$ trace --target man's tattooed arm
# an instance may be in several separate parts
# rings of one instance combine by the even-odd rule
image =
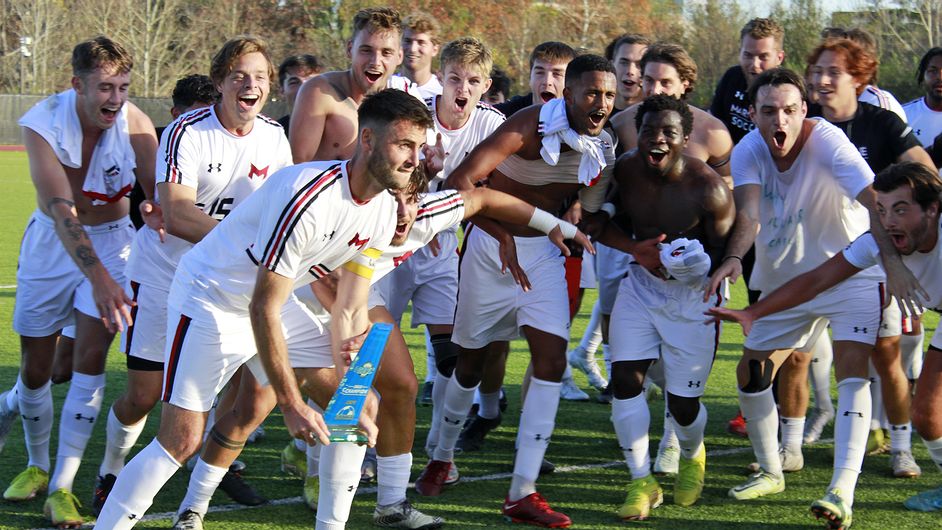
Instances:
[[[80,268],[86,270],[100,262],[92,246],[90,239],[76,216],[73,201],[59,197],[54,197],[46,203],[47,210],[52,218],[56,221],[56,229],[66,249]],[[65,204],[66,208],[60,206]]]

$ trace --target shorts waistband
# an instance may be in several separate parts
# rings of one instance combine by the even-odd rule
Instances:
[[[83,225],[84,230],[90,235],[95,234],[102,234],[130,227],[133,228],[129,215],[126,215],[121,218],[96,225]],[[38,209],[34,211],[32,218],[44,226],[55,229],[55,223],[53,219],[42,211]]]

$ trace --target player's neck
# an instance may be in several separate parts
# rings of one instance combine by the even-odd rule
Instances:
[[[444,105],[442,99],[443,96],[436,96],[436,115],[439,122],[448,130],[457,130],[464,126],[470,119],[471,113],[469,112],[467,116],[457,115],[449,105]],[[468,104],[470,107],[470,100]]]
[[[91,118],[87,116],[77,98],[76,101],[76,110],[84,139],[96,143],[98,138],[102,135],[103,129]]]
[[[410,70],[403,65],[402,71],[404,76],[406,77],[418,86],[423,86],[428,83],[432,76],[431,69],[415,70]]]
[[[851,120],[855,115],[858,108],[858,104],[856,99],[845,103],[832,106],[822,106],[822,114],[826,120],[832,123],[839,123]]]
[[[616,95],[616,98],[614,104],[614,108],[619,110],[623,110],[633,105],[642,101],[643,99],[639,91],[638,97],[624,97],[620,95]]]
[[[254,117],[250,120],[246,121],[227,111],[226,106],[221,103],[216,103],[214,108],[217,118],[224,129],[237,136],[244,136],[250,133],[254,124]]]
[[[926,234],[923,242],[917,250],[919,253],[927,253],[934,250],[938,242],[938,234],[940,221],[939,217],[935,217],[929,224],[929,229]]]
[[[357,106],[362,102],[366,95],[366,91],[362,90],[355,81],[352,70],[346,70],[346,83],[347,93],[342,95],[347,97],[354,101]]]
[[[368,169],[368,159],[358,151],[349,162],[347,166],[348,181],[351,194],[354,200],[359,203],[364,203],[370,200],[383,190],[377,179],[372,175]]]
[[[936,112],[942,112],[942,98],[936,98],[929,95],[924,96],[924,102],[929,109]]]

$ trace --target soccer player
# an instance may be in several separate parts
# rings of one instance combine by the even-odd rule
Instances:
[[[292,112],[289,133],[293,157],[296,163],[318,160],[349,159],[357,145],[357,108],[366,96],[384,89],[403,58],[400,40],[402,28],[399,12],[384,7],[359,10],[353,19],[353,35],[347,43],[347,51],[352,63],[349,70],[326,72],[303,84],[298,93]]]
[[[529,58],[530,72],[529,83],[530,93],[513,97],[494,106],[506,116],[510,117],[517,112],[532,105],[538,105],[562,96],[567,65],[575,56],[575,51],[565,43],[553,41],[547,41],[536,46],[532,51]]]
[[[871,170],[844,133],[823,120],[807,119],[804,80],[789,70],[778,68],[761,73],[749,88],[750,115],[756,126],[735,148],[733,158],[737,219],[724,259],[707,284],[704,300],[711,296],[724,278],[737,279],[741,272],[741,256],[755,240],[756,262],[750,287],[767,294],[795,276],[812,269],[833,256],[869,227],[881,247],[890,292],[911,307],[918,284],[900,261],[877,217]],[[836,373],[838,381],[838,413],[835,428],[834,472],[825,496],[812,504],[812,511],[838,527],[850,524],[854,490],[863,458],[871,410],[867,364],[879,324],[879,312],[872,311],[882,300],[879,272],[865,273],[809,303],[757,323],[745,342],[743,356],[737,368],[740,403],[760,469],[746,483],[730,489],[730,496],[741,501],[781,492],[785,485],[776,436],[779,420],[771,392],[771,380],[790,352],[806,343],[818,319],[829,319],[833,335]]]
[[[549,248],[527,227],[505,224],[500,227],[479,220],[467,237],[462,263],[453,341],[461,347],[456,368],[446,391],[438,443],[433,458],[416,482],[416,490],[423,495],[439,495],[452,465],[455,443],[482,373],[489,343],[515,339],[522,330],[530,346],[533,374],[521,416],[513,478],[502,511],[511,520],[544,526],[562,527],[571,525],[569,517],[551,509],[534,485],[554,426],[565,359],[569,319],[563,260],[556,248]],[[606,58],[585,54],[571,61],[567,70],[564,97],[518,112],[483,142],[451,174],[446,182],[466,191],[476,182],[489,177],[489,187],[515,195],[546,210],[558,210],[565,199],[579,191],[583,210],[593,213],[601,208],[614,157],[610,136],[602,131],[615,99],[615,73]],[[511,275],[500,273],[509,268]]]
[[[906,103],[903,107],[909,124],[924,147],[929,147],[942,132],[942,47],[935,47],[928,50],[922,57],[917,68],[916,80],[925,92],[925,95]]]
[[[302,85],[308,80],[323,72],[324,66],[315,55],[308,54],[290,56],[283,60],[278,69],[278,85],[288,107],[288,113],[277,120],[287,135],[289,131],[291,115],[297,95]]]
[[[927,307],[939,307],[942,302],[942,266],[939,220],[942,183],[936,173],[920,163],[902,162],[889,166],[875,176],[873,187],[877,193],[877,206],[882,226],[891,237],[895,250],[902,255],[902,260],[926,289],[928,296],[924,301]],[[871,233],[865,233],[844,250],[818,267],[791,280],[758,302],[742,310],[710,309],[711,315],[740,323],[747,334],[759,319],[807,302],[862,271],[879,264],[881,251]],[[922,436],[934,462],[942,466],[942,431],[938,422],[939,390],[939,346],[933,339],[926,357],[926,370],[922,371],[913,405],[913,424]],[[906,507],[914,510],[931,511],[942,509],[942,490],[936,489],[920,493],[906,500]]]
[[[415,12],[402,19],[402,49],[403,53],[402,72],[407,79],[415,84],[416,94],[422,100],[442,94],[443,89],[442,83],[432,71],[433,60],[438,56],[442,40],[439,24],[433,17],[423,12]]]
[[[613,41],[610,54],[606,49],[606,56],[613,64],[616,73],[618,94],[612,114],[613,116],[619,112],[639,102],[643,99],[641,84],[641,59],[648,47],[652,44],[650,39],[645,36],[637,34],[623,34]]]
[[[651,473],[648,444],[650,414],[642,386],[650,364],[660,358],[664,370],[666,400],[679,441],[681,453],[673,500],[680,506],[690,506],[699,499],[704,483],[706,456],[703,439],[707,418],[706,406],[701,402],[719,338],[719,327],[703,327],[701,313],[707,308],[724,302],[722,292],[716,292],[707,303],[702,300],[702,287],[711,268],[722,259],[736,213],[731,192],[719,176],[702,161],[682,153],[693,126],[693,115],[685,102],[667,95],[657,95],[647,99],[637,108],[638,149],[619,158],[614,171],[622,207],[627,213],[636,238],[643,239],[664,236],[659,269],[648,269],[634,262],[620,284],[611,323],[613,405],[612,420],[631,474],[626,502],[617,512],[623,520],[644,520],[663,498],[660,487]]]
[[[82,522],[72,484],[100,409],[105,383],[105,358],[115,333],[132,324],[131,301],[123,286],[126,257],[133,234],[126,197],[137,177],[149,196],[152,189],[156,142],[154,128],[147,116],[127,100],[133,61],[125,47],[103,35],[76,45],[72,54],[72,88],[41,101],[19,120],[37,194],[37,205],[24,236],[19,259],[13,327],[21,336],[22,362],[15,395],[24,426],[29,463],[4,492],[4,499],[23,502],[48,488],[50,492],[43,509],[56,527],[78,527]],[[56,470],[49,480],[49,439],[53,418],[53,406],[49,380],[55,346],[60,329],[74,321],[76,328],[72,381],[61,413]],[[8,394],[5,408],[13,410]]]
[[[484,98],[485,102],[494,105],[501,103],[507,100],[510,96],[511,81],[506,72],[500,68],[494,67],[490,73],[490,77],[492,81],[490,88],[485,94]]]

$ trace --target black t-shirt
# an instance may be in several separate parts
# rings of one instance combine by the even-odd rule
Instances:
[[[913,147],[921,147],[921,144],[909,126],[893,112],[865,103],[860,102],[855,117],[847,121],[832,124],[844,131],[873,171],[877,173],[898,160],[900,155]],[[822,116],[821,107],[813,104],[809,109],[809,116]]]
[[[291,112],[276,120],[280,125],[281,124],[284,130],[286,137],[288,137],[289,133],[289,129]]]
[[[533,104],[532,93],[527,93],[529,94],[515,96],[501,103],[494,105],[495,108],[501,112],[508,118],[510,117],[515,113]]]
[[[717,85],[710,108],[710,113],[722,121],[727,128],[734,143],[738,143],[745,135],[755,127],[749,116],[747,96],[748,84],[741,67],[737,65],[727,70]]]

